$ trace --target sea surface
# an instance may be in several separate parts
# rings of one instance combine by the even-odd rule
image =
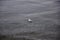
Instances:
[[[60,24],[59,19],[60,21],[59,14],[60,16],[59,11],[60,10],[59,7],[60,9],[59,3],[60,1],[58,0],[0,0],[0,40],[59,40],[60,38],[59,34],[60,35],[59,31],[60,33],[60,27],[59,27],[60,25],[59,22]],[[30,23],[26,20],[30,18],[32,21],[32,23]]]

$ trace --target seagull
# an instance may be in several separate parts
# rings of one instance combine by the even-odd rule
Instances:
[[[27,21],[30,23],[32,23],[32,20],[29,18],[27,18]]]

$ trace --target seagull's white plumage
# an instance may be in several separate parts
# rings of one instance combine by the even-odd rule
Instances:
[[[32,23],[32,20],[29,18],[26,20],[31,23]]]
[[[30,19],[28,19],[28,21],[33,21]]]

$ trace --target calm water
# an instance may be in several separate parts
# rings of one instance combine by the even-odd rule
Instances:
[[[59,3],[58,2],[60,1],[56,2],[58,0],[1,0],[0,3],[0,33],[1,35],[0,36],[1,40],[54,40],[59,39],[58,34],[59,30],[60,31],[59,27],[60,29],[59,25],[60,26],[59,22],[60,18],[59,20],[59,14],[58,16],[59,12],[58,13],[59,9]],[[32,23],[30,23],[25,19],[27,18],[31,18],[32,19]]]

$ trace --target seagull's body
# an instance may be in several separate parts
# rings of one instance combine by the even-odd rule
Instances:
[[[33,21],[30,19],[28,19],[28,21]]]
[[[32,23],[32,20],[29,18],[26,20],[31,23]]]

